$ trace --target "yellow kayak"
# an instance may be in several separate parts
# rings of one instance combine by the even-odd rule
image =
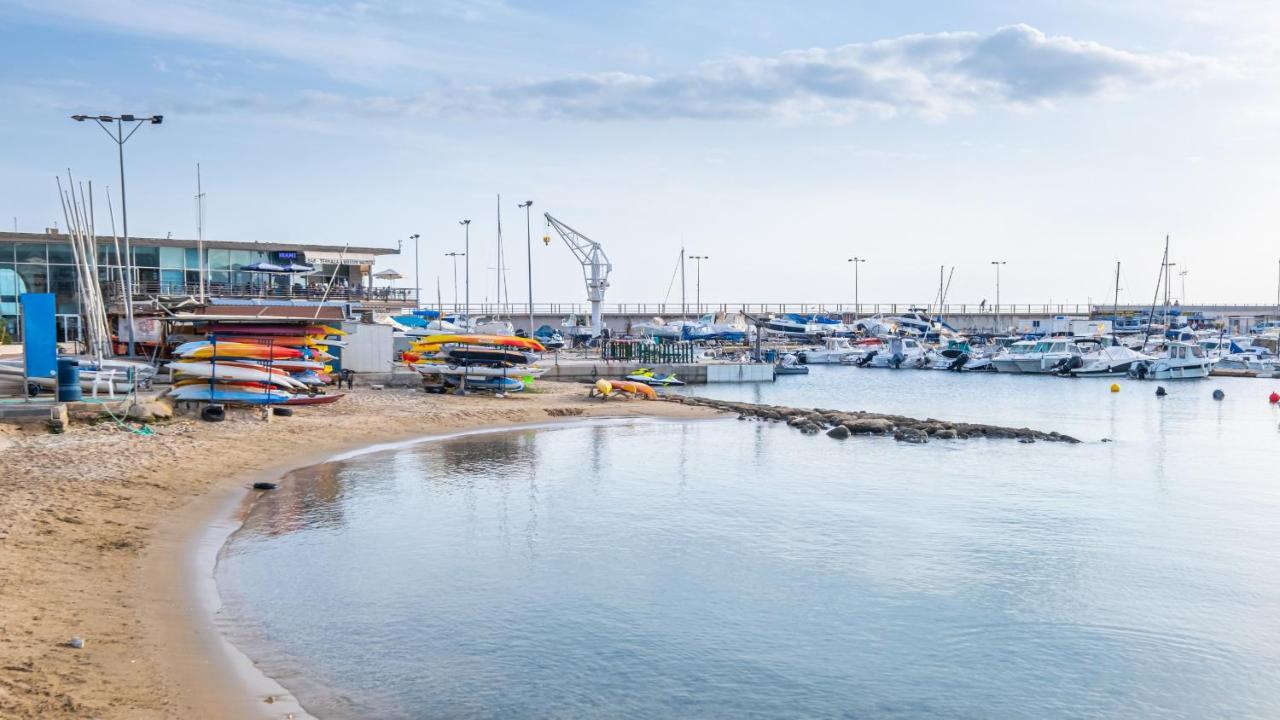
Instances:
[[[447,344],[479,345],[515,348],[543,352],[546,348],[536,340],[511,336],[468,334],[443,334],[423,337],[413,344],[415,349],[438,349],[439,346]]]

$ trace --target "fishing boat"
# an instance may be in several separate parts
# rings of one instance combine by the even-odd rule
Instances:
[[[1130,369],[1129,376],[1138,379],[1166,380],[1179,379],[1195,379],[1208,377],[1217,362],[1216,358],[1209,357],[1200,345],[1170,340],[1161,354],[1150,359],[1137,363]]]
[[[834,364],[841,363],[844,358],[854,353],[859,352],[858,348],[854,347],[848,338],[842,337],[827,337],[822,348],[812,348],[800,351],[797,355],[799,362],[806,364]]]
[[[884,348],[880,350],[872,350],[853,363],[860,367],[897,369],[905,367],[912,368],[924,367],[925,361],[925,347],[914,337],[893,335],[884,339]]]
[[[926,369],[973,372],[978,371],[990,371],[994,369],[990,358],[983,353],[973,348],[968,340],[962,339],[949,339],[944,347],[930,349],[926,352],[925,361]]]
[[[782,375],[800,375],[807,374],[811,371],[808,366],[800,363],[795,354],[787,353],[782,356],[774,368],[775,376]]]
[[[1020,372],[1028,374],[1047,374],[1062,370],[1075,359],[1081,358],[1085,353],[1072,338],[1062,336],[1038,340],[1030,350],[1015,360]]]
[[[991,365],[996,372],[1005,373],[1021,373],[1022,371],[1018,363],[1035,348],[1037,341],[1031,340],[1020,340],[1010,344],[1002,351],[991,357]]]
[[[1151,357],[1135,351],[1123,345],[1116,344],[1103,347],[1096,351],[1082,356],[1080,365],[1066,370],[1064,374],[1074,377],[1116,377],[1128,375],[1137,363],[1150,361]]]

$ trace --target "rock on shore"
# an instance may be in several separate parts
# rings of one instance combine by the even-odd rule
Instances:
[[[1025,428],[1013,428],[986,424],[951,422],[930,418],[922,420],[903,416],[855,411],[851,412],[823,409],[807,409],[711,399],[695,396],[668,396],[668,400],[735,413],[743,420],[752,419],[784,423],[807,434],[817,434],[825,431],[831,438],[844,439],[854,435],[892,436],[896,441],[917,444],[927,443],[931,440],[974,439],[978,438],[1001,439],[1015,439],[1023,443],[1036,441],[1078,443],[1078,439],[1056,432],[1044,432]]]

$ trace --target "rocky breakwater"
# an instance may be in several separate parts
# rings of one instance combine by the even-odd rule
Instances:
[[[1077,439],[1060,433],[973,423],[952,422],[930,418],[922,420],[903,416],[856,411],[852,412],[824,409],[807,409],[711,399],[694,396],[668,396],[666,400],[713,408],[725,412],[737,413],[739,420],[754,420],[784,423],[806,434],[824,433],[835,439],[846,439],[854,435],[892,436],[896,441],[910,443],[925,443],[931,440],[1008,439],[1030,444],[1036,441],[1078,443]]]

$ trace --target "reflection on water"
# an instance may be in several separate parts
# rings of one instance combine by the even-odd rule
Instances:
[[[1280,501],[1274,464],[1278,417],[1260,384],[1191,383],[1159,401],[1137,382],[1112,396],[1103,384],[1061,382],[1029,397],[1029,384],[940,373],[879,373],[892,388],[858,386],[866,371],[815,369],[808,385],[709,386],[707,394],[805,406],[846,407],[1022,424],[1072,432],[1095,441],[1075,446],[976,441],[907,447],[882,439],[835,441],[757,422],[615,423],[465,437],[375,453],[310,469],[263,499],[225,550],[218,574],[233,639],[322,717],[714,717],[1036,718],[1057,717],[1271,717],[1280,701],[1280,580],[1276,572]],[[1207,398],[1215,385],[1228,391],[1223,403]]]

